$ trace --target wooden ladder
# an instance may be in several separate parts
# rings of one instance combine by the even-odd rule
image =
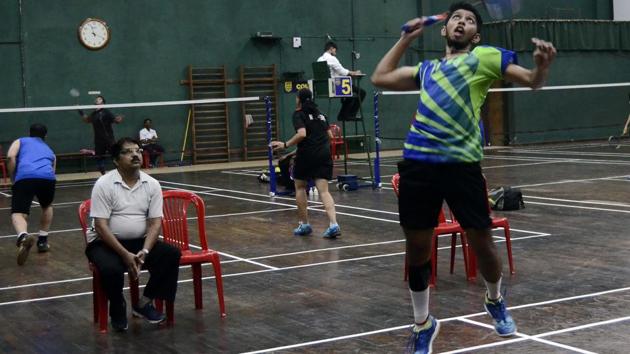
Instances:
[[[193,164],[224,162],[230,162],[230,149],[228,111],[228,103],[210,103],[206,104],[196,104],[191,106],[192,121]],[[194,67],[188,65],[188,80],[190,99],[202,99],[227,98],[227,80],[225,66],[217,67]]]
[[[272,106],[271,110],[272,130],[272,140],[276,139],[278,131],[277,108],[278,95],[277,88],[276,65],[275,64],[268,66],[248,67],[240,65],[240,77],[241,97],[259,96],[261,100],[241,103],[243,118],[243,159],[246,161],[252,159],[266,159],[268,150],[266,122],[266,109],[263,97],[268,96],[271,98]],[[253,123],[248,126],[248,114],[253,119]]]

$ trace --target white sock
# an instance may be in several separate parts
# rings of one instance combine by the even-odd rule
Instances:
[[[487,281],[484,279],[487,289],[487,295],[490,300],[498,300],[501,296],[500,290],[502,278],[501,276],[498,281],[495,283],[491,283]]]
[[[414,315],[414,320],[417,325],[423,324],[428,317],[429,313],[429,287],[423,291],[413,291],[410,289]]]
[[[48,236],[48,232],[43,230],[40,230],[38,235],[42,237],[46,237]]]
[[[152,301],[151,299],[144,296],[141,296],[141,297],[138,302],[138,306],[141,308],[145,306],[147,304]]]

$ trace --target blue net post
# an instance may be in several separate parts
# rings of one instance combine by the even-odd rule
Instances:
[[[374,90],[374,123],[375,145],[375,149],[374,172],[374,181],[373,185],[376,189],[381,187],[380,162],[381,137],[380,130],[380,126],[378,108],[378,102],[379,92]]]
[[[267,134],[268,156],[268,164],[270,179],[270,187],[269,194],[271,197],[275,196],[277,192],[276,185],[276,177],[275,168],[273,164],[273,150],[271,146],[271,142],[273,138],[272,135],[271,105],[271,99],[269,96],[265,96],[264,98],[266,110],[266,122]]]

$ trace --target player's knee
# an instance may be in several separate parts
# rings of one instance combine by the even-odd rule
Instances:
[[[425,291],[428,287],[432,269],[431,266],[431,262],[427,262],[419,266],[413,265],[410,264],[408,269],[409,273],[409,288],[413,291]]]

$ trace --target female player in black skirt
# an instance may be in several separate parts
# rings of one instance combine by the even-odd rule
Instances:
[[[313,100],[312,92],[308,89],[301,89],[296,98],[296,110],[293,116],[293,124],[296,131],[295,135],[285,142],[279,141],[271,141],[271,147],[275,150],[284,149],[297,144],[297,152],[293,175],[296,191],[296,202],[298,210],[299,225],[294,231],[295,236],[304,236],[312,234],[312,228],[308,222],[307,207],[307,195],[306,190],[308,181],[313,179],[329,220],[329,228],[321,235],[325,238],[335,238],[341,234],[340,228],[337,222],[334,201],[328,189],[328,181],[332,179],[332,170],[333,166],[330,148],[331,133],[325,116],[321,114]]]

